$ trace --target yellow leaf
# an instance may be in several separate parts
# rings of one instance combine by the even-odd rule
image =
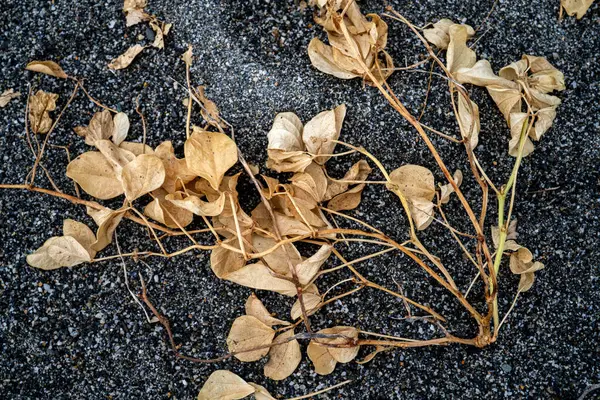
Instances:
[[[244,398],[255,392],[255,389],[241,378],[232,372],[225,370],[217,370],[211,374],[203,386],[198,395],[197,400],[235,400]]]
[[[185,159],[178,159],[175,155],[173,146],[170,141],[165,141],[155,148],[155,155],[159,157],[163,162],[166,176],[162,187],[169,193],[173,193],[178,190],[182,189],[182,186],[194,180],[196,176],[188,168]]]
[[[290,341],[286,341],[294,336],[294,330],[291,329],[277,336],[273,342],[274,346],[269,350],[269,359],[264,368],[264,375],[274,380],[283,380],[292,374],[298,366],[302,358],[299,344],[296,339]]]
[[[82,154],[68,164],[66,172],[67,177],[72,179],[79,184],[84,191],[94,197],[103,200],[110,199],[121,195],[124,191],[120,181],[117,178],[112,166],[104,156],[98,152],[87,152]]]
[[[26,69],[31,71],[38,72],[49,75],[55,77],[65,79],[69,77],[62,69],[58,64],[52,61],[33,61],[27,64]]]
[[[275,331],[260,321],[256,317],[245,315],[235,319],[227,338],[228,352],[235,353],[234,357],[241,361],[246,362],[256,361],[268,354],[270,348],[268,347],[272,342],[275,335]],[[246,351],[252,349],[260,348],[258,350]]]
[[[137,157],[123,168],[121,178],[125,194],[128,200],[132,201],[162,186],[165,178],[165,170],[161,160],[157,156],[144,154]]]
[[[237,147],[234,141],[226,135],[222,133],[205,131],[197,127],[193,127],[193,132],[185,144],[185,157],[189,170],[208,181],[213,188],[217,191],[226,171],[230,169],[238,160]]]

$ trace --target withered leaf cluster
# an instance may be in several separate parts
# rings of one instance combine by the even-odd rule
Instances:
[[[164,38],[170,31],[172,24],[161,21],[154,15],[147,13],[144,9],[147,5],[147,0],[124,0],[123,11],[126,16],[126,26],[129,27],[143,22],[147,22],[155,34],[154,41],[150,46],[160,49],[164,49]],[[146,47],[139,44],[136,44],[128,49],[122,54],[111,61],[108,65],[109,69],[118,70],[127,68],[133,61]]]
[[[374,84],[369,72],[379,82],[385,80],[393,71],[394,66],[392,58],[385,50],[387,44],[388,26],[378,15],[374,14],[363,15],[354,0],[312,0],[313,5],[317,7],[318,13],[315,20],[327,33],[329,46],[317,38],[312,39],[308,48],[308,53],[313,66],[323,72],[342,79],[363,78],[367,83]]]

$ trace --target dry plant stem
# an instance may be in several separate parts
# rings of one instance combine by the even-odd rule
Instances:
[[[340,383],[331,386],[321,390],[304,395],[292,398],[286,399],[287,400],[299,400],[306,399],[322,394],[340,387],[352,382],[352,380],[347,380]]]
[[[85,88],[83,84],[83,79],[79,80],[73,77],[68,77],[71,79],[77,83],[78,83],[84,93],[88,98],[91,101],[98,106],[104,109],[112,112],[116,114],[118,111],[114,109],[103,104],[89,94],[89,93]]]
[[[140,116],[142,124],[143,131],[143,135],[142,144],[145,145],[141,148],[143,148],[143,152],[145,152],[145,148],[147,135],[147,131],[145,118],[143,114],[140,109],[139,99],[141,95],[136,96],[136,110],[135,108],[136,113]]]

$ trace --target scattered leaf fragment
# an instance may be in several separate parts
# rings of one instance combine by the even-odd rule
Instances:
[[[20,96],[20,92],[16,92],[15,93],[13,89],[8,89],[1,93],[0,95],[0,108],[4,108],[11,100],[19,97]]]
[[[55,77],[65,79],[69,77],[56,62],[50,61],[33,61],[27,64],[26,69],[32,71],[41,73]]]
[[[123,69],[129,66],[134,59],[144,50],[144,47],[138,44],[136,44],[128,49],[127,51],[111,61],[108,65],[108,69],[118,70]]]

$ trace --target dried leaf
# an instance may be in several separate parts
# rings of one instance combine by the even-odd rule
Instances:
[[[303,172],[296,173],[290,180],[294,186],[296,186],[305,191],[313,198],[315,202],[321,202],[325,195],[327,187],[327,179],[321,166],[313,162],[307,166]]]
[[[84,247],[89,254],[91,259],[95,257],[96,251],[92,249],[92,245],[95,243],[96,239],[95,235],[90,228],[86,225],[80,222],[70,219],[65,219],[63,222],[63,235],[66,236],[72,237]]]
[[[517,157],[519,152],[519,147],[522,130],[526,121],[528,121],[528,115],[525,113],[510,113],[510,122],[511,138],[509,142],[509,154],[514,157]],[[529,137],[525,137],[525,141],[523,146],[522,155],[524,157],[530,154],[534,150],[534,146]],[[528,134],[525,131],[524,135]]]
[[[217,190],[226,171],[230,169],[237,161],[237,147],[234,141],[226,135],[222,133],[205,131],[197,127],[193,127],[193,132],[185,144],[185,157],[189,170],[208,181],[213,188]]]
[[[150,22],[150,26],[154,32],[155,33],[155,37],[152,46],[156,48],[163,49],[164,49],[164,38],[163,29],[160,25],[165,25],[155,20],[151,21]]]
[[[215,103],[206,97],[205,92],[205,87],[199,86],[196,91],[197,96],[203,106],[201,110],[201,114],[204,119],[210,124],[218,127],[225,124],[220,117],[219,110]]]
[[[480,130],[480,126],[479,109],[476,103],[475,103],[469,99],[465,99],[462,95],[458,95],[457,119],[462,137],[468,140],[470,149],[475,149],[478,143],[478,137]]]
[[[185,159],[178,159],[175,155],[173,146],[171,141],[165,141],[155,148],[155,155],[162,160],[165,171],[165,180],[162,187],[169,193],[173,193],[184,188],[182,186],[194,180],[196,176],[193,172],[188,169]]]
[[[292,374],[298,366],[302,358],[299,342],[296,339],[283,343],[293,337],[295,332],[291,329],[277,336],[273,342],[274,346],[269,350],[269,359],[264,368],[264,375],[274,380],[283,380]],[[274,345],[278,343],[282,343],[284,344]]]
[[[368,164],[365,160],[361,160],[352,166],[341,180],[342,181],[363,181],[367,179],[372,170]],[[341,182],[336,180],[329,179],[326,192],[323,200],[330,200],[334,197],[343,192],[347,190],[352,183]]]
[[[416,165],[405,165],[391,172],[390,178],[395,187],[388,184],[388,189],[395,191],[397,189],[402,193],[409,203],[411,213],[417,229],[422,230],[428,227],[433,219],[433,209],[434,205],[431,201],[435,195],[435,184],[433,174],[426,168]]]
[[[343,104],[331,110],[325,111],[312,118],[305,126],[302,135],[302,139],[308,152],[313,155],[318,155],[333,154],[336,145],[333,141],[338,139],[341,131],[342,125],[346,112],[346,106]],[[326,156],[314,158],[318,164],[324,164],[330,157]]]
[[[275,250],[264,256],[262,258],[267,264],[270,269],[281,275],[291,276],[291,272],[289,266],[289,262],[294,267],[302,261],[302,257],[294,245],[290,243],[285,245],[279,246]],[[253,235],[252,240],[252,244],[258,253],[268,251],[275,246],[276,242],[270,238],[257,235]]]
[[[521,111],[522,97],[520,89],[508,88],[496,85],[491,85],[487,87],[488,92],[504,116],[507,122],[509,122],[510,113]]]
[[[25,70],[28,70],[41,73],[55,77],[65,79],[69,77],[62,69],[58,64],[52,61],[33,61],[28,63]]]
[[[66,174],[70,178],[77,182],[85,192],[94,197],[103,200],[114,198],[124,193],[124,190],[121,183],[116,176],[112,166],[104,156],[98,152],[87,152],[82,154],[68,164]]]
[[[518,290],[522,292],[528,291],[532,286],[535,280],[534,273],[535,272],[544,268],[544,264],[540,262],[534,262],[532,253],[526,247],[522,247],[510,255],[510,268],[512,273],[520,275],[520,280]]]
[[[518,89],[518,84],[507,79],[497,76],[493,71],[489,61],[485,60],[479,60],[470,68],[461,68],[453,74],[457,81],[461,83],[470,83],[479,86],[486,87],[491,85],[495,85],[507,88],[511,88]]]
[[[131,152],[117,146],[109,140],[105,139],[95,140],[94,144],[106,159],[112,167],[118,179],[121,180],[122,170],[124,166],[135,160],[136,156]]]
[[[455,192],[453,187],[450,183],[440,186],[440,200],[442,204],[448,203],[451,194]],[[453,175],[453,180],[459,188],[463,179],[463,175],[461,170],[456,170]]]
[[[250,395],[255,392],[254,387],[247,383],[241,378],[232,372],[225,370],[217,370],[211,374],[203,386],[198,395],[197,400],[234,400],[241,399]]]
[[[311,156],[302,151],[296,151],[290,152],[279,150],[268,150],[268,154],[269,158],[267,162],[267,167],[278,172],[301,172],[305,170],[305,168],[313,162]]]
[[[138,44],[136,44],[128,49],[127,51],[111,61],[108,65],[108,69],[119,70],[128,67],[138,54],[139,55],[144,49],[144,47]]]
[[[250,351],[245,351],[252,349],[271,345],[275,336],[275,331],[253,316],[245,315],[235,319],[227,338],[227,344],[229,352],[236,353],[234,357],[241,361],[246,362],[257,361],[269,353],[270,348],[266,347],[261,349]]]
[[[316,373],[320,375],[327,375],[333,372],[337,363],[337,362],[331,355],[326,347],[318,344],[311,340],[307,348],[307,354],[309,358],[312,362],[314,366]]]
[[[450,72],[453,73],[457,71],[461,68],[470,68],[476,63],[476,53],[468,47],[466,43],[468,39],[474,32],[470,26],[454,24],[455,25],[450,26],[448,33],[450,39],[447,51],[447,67]]]
[[[217,277],[221,279],[226,279],[231,274],[243,268],[246,263],[242,254],[232,251],[221,246],[219,246],[212,250],[210,260],[211,264],[211,268]],[[225,243],[239,249],[239,242],[236,236],[232,239],[225,241]]]
[[[178,192],[167,195],[166,199],[175,205],[194,214],[202,216],[215,216],[220,215],[223,211],[227,198],[226,193],[221,193],[218,199],[211,202],[206,202],[193,195],[187,195],[182,192]]]
[[[322,302],[322,297],[317,293],[312,293],[304,292],[302,296],[304,306],[307,316],[313,315],[319,308]],[[296,320],[302,316],[302,309],[299,300],[296,300],[291,309],[290,314],[292,320]]]
[[[112,242],[112,237],[114,232],[124,216],[125,209],[117,210],[106,209],[104,210],[97,210],[87,207],[87,212],[94,220],[98,226],[96,234],[96,241],[92,244],[91,248],[98,252],[102,250]]]
[[[115,130],[115,124],[111,112],[105,109],[104,111],[95,113],[90,121],[89,125],[86,127],[76,127],[75,132],[80,136],[85,137],[85,143],[92,146],[99,140],[106,140],[111,138]],[[117,146],[121,143],[115,143]],[[118,118],[122,120],[122,117]]]
[[[82,263],[91,261],[91,257],[87,250],[74,238],[68,236],[54,237],[49,239],[37,250],[33,253],[27,256],[27,262],[30,266],[46,270],[51,270],[63,267],[71,267]]]
[[[248,297],[248,298],[245,304],[245,313],[256,318],[266,325],[270,327],[274,325],[290,325],[290,323],[273,317],[273,316],[267,309],[259,298],[253,293]]]
[[[433,28],[425,29],[423,31],[423,35],[429,42],[433,44],[440,49],[447,49],[450,39],[449,34],[448,36],[450,26],[454,25],[454,21],[447,19],[442,19],[437,22],[433,24]]]
[[[188,67],[192,67],[191,66],[193,62],[193,46],[188,44],[188,48],[184,54],[182,55],[182,59]]]
[[[313,66],[320,71],[341,79],[352,79],[362,76],[358,74],[347,70],[338,65],[334,58],[334,53],[335,49],[325,44],[317,38],[313,38],[309,44],[308,51],[309,57]]]
[[[230,273],[223,278],[227,280],[236,283],[240,285],[259,290],[267,290],[283,294],[291,297],[296,295],[297,291],[295,285],[289,281],[274,277],[267,266],[259,262],[254,264],[249,264],[238,270]]]
[[[538,141],[545,132],[551,127],[556,116],[556,106],[541,109],[536,112],[536,119],[534,125],[534,129],[530,130],[529,136],[534,140]]]
[[[32,132],[42,134],[48,133],[48,132],[52,126],[52,120],[49,115],[49,112],[56,110],[56,101],[58,98],[58,94],[49,93],[39,90],[30,98],[29,107],[29,119]]]
[[[566,11],[567,15],[571,16],[576,15],[576,19],[581,19],[585,14],[592,4],[594,0],[561,0],[561,7]]]
[[[302,138],[303,125],[299,118],[292,112],[284,112],[276,115],[271,129],[268,133],[268,149],[271,150],[296,151],[304,151],[304,146]]]
[[[254,394],[255,400],[277,400],[272,396],[271,396],[269,392],[263,386],[250,382],[249,384],[255,389],[255,393]]]
[[[17,98],[20,96],[20,92],[16,92],[15,93],[13,89],[8,89],[1,93],[0,95],[0,108],[4,108],[12,99]]]
[[[140,9],[132,9],[126,13],[126,26],[129,27],[137,24],[141,22],[149,21],[152,17],[152,16]]]
[[[360,184],[347,191],[336,196],[328,202],[327,207],[328,208],[335,211],[351,210],[357,208],[361,201],[362,192],[365,187],[365,184]]]
[[[147,205],[144,210],[144,214],[168,227],[173,228],[185,227],[191,223],[193,219],[193,213],[184,208],[178,207],[175,201],[169,201],[173,198],[181,198],[182,194],[181,193],[169,194],[163,189],[160,188],[152,192],[154,198],[152,202]]]
[[[119,146],[125,139],[128,133],[130,127],[130,123],[127,114],[122,112],[118,112],[113,118],[113,122],[114,128],[112,134],[112,140],[115,145]]]
[[[128,200],[132,201],[162,186],[165,178],[165,170],[161,160],[153,155],[143,154],[138,156],[124,167],[122,171],[121,178],[125,194]]]
[[[334,345],[340,345],[349,344],[348,339],[354,340],[358,339],[358,330],[355,328],[347,326],[338,326],[321,330],[317,333],[326,334],[331,334],[342,335],[345,337],[326,339],[319,339],[319,342]],[[360,346],[354,346],[352,347],[327,347],[327,350],[336,361],[342,363],[347,363],[353,360],[357,356]]]
[[[332,249],[332,245],[323,245],[315,254],[300,263],[295,267],[297,276],[299,281],[302,285],[306,285],[311,281],[318,272],[321,266],[324,264],[331,254]]]

